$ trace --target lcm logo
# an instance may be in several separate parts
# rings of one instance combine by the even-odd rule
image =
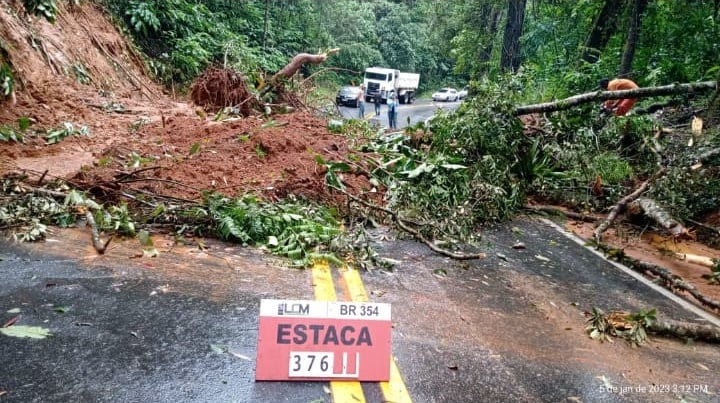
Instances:
[[[286,315],[297,316],[308,316],[310,310],[309,304],[295,303],[290,304],[286,303],[278,303],[278,315],[283,315],[288,316]]]

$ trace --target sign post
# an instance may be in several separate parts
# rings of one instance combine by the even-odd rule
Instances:
[[[391,329],[391,309],[389,304],[380,303],[295,300],[275,300],[261,299],[256,370],[256,380],[333,380],[388,381],[390,376]]]

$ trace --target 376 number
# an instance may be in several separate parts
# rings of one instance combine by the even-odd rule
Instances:
[[[290,356],[289,375],[291,377],[320,377],[332,374],[333,370],[334,355],[330,352],[324,352],[320,353],[316,352],[291,352]]]

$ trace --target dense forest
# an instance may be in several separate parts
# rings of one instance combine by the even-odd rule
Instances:
[[[720,185],[720,133],[718,129],[720,102],[715,80],[720,76],[720,28],[717,21],[720,2],[705,0],[534,0],[433,1],[427,0],[245,0],[98,1],[142,53],[149,70],[160,83],[179,93],[187,92],[194,80],[211,66],[239,71],[248,87],[257,89],[296,54],[341,49],[319,65],[306,64],[299,73],[314,79],[316,91],[333,94],[341,84],[358,83],[366,66],[383,66],[421,74],[421,93],[443,86],[470,86],[470,97],[454,114],[439,112],[429,125],[405,129],[414,141],[386,137],[365,147],[381,155],[372,178],[387,187],[386,207],[425,224],[414,230],[419,236],[470,238],[477,223],[508,219],[529,201],[561,205],[578,212],[602,212],[624,210],[623,196],[643,194],[655,202],[650,210],[667,210],[672,218],[717,226]],[[629,116],[610,116],[601,113],[598,82],[604,78],[629,77],[643,89],[667,86],[671,89],[641,97]],[[569,103],[551,113],[520,114],[517,107],[566,99],[584,93],[583,102]],[[26,12],[53,22],[57,9],[57,0],[23,0]],[[0,88],[4,97],[13,95],[13,66],[0,53]],[[328,168],[328,182],[337,188],[343,187],[334,174],[349,167],[337,161],[322,161]],[[703,91],[672,85],[704,82]],[[363,130],[369,138],[374,129],[351,126],[342,130]],[[77,6],[82,0],[66,1]]]
[[[560,0],[514,1],[438,1],[422,0],[388,1],[261,0],[236,2],[221,1],[155,0],[149,1],[105,2],[106,7],[123,23],[145,53],[155,74],[165,83],[188,83],[211,63],[220,63],[248,73],[275,72],[295,53],[338,47],[343,50],[323,66],[335,68],[332,74],[323,74],[321,78],[337,82],[357,81],[365,67],[379,65],[420,73],[424,88],[429,89],[442,85],[461,85],[469,81],[513,72],[524,82],[526,97],[538,100],[592,90],[600,77],[620,75],[630,77],[642,86],[711,79],[717,75],[720,39],[717,23],[718,3],[714,1],[613,0],[564,1]]]

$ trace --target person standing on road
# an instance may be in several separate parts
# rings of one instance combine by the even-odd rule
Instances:
[[[388,101],[388,111],[389,127],[392,131],[392,129],[397,129],[397,117],[399,104],[394,94],[393,93]]]
[[[624,116],[632,107],[637,101],[637,99],[620,99],[618,100],[608,100],[603,103],[603,110],[607,111],[614,112],[615,116]],[[628,90],[640,88],[639,86],[631,80],[627,79],[616,79],[610,80],[606,78],[600,80],[600,88],[606,91]]]
[[[382,100],[381,91],[377,91],[374,96],[373,99],[375,108],[375,112],[376,116],[379,116],[380,114]]]
[[[364,85],[360,85],[360,90],[358,94],[357,101],[357,105],[359,110],[358,114],[359,113],[358,117],[362,119],[363,117],[364,119],[365,107],[364,103],[365,97],[365,89]]]

